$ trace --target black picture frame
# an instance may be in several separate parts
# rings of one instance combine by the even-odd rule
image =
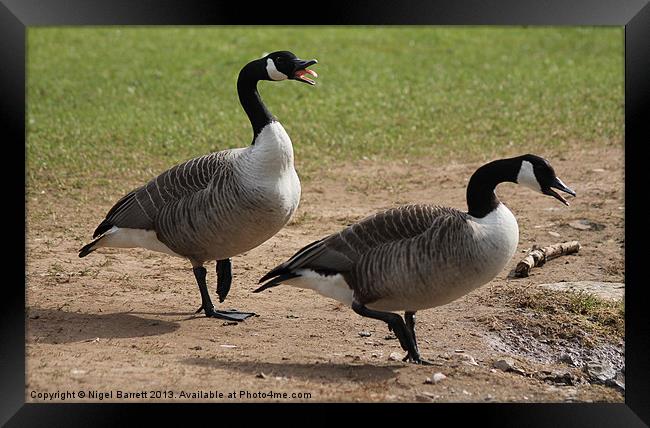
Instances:
[[[650,329],[642,273],[645,223],[643,219],[647,179],[644,175],[644,144],[650,142],[648,106],[650,102],[650,6],[647,0],[582,0],[570,2],[566,0],[498,0],[412,1],[408,2],[348,1],[267,3],[242,6],[236,2],[163,0],[49,0],[0,0],[0,112],[3,147],[12,149],[11,161],[2,167],[5,207],[3,217],[12,223],[4,227],[6,255],[4,269],[0,317],[0,423],[15,426],[114,425],[136,420],[134,413],[143,413],[149,423],[169,417],[171,412],[187,411],[205,418],[203,423],[220,424],[225,413],[238,417],[239,423],[258,412],[249,412],[245,404],[175,404],[171,405],[109,404],[25,404],[25,274],[6,280],[7,271],[15,273],[26,264],[25,249],[25,229],[20,230],[18,224],[26,225],[25,182],[16,176],[25,177],[25,92],[26,28],[36,26],[83,25],[213,25],[238,24],[333,25],[352,24],[375,25],[597,25],[625,27],[625,146],[626,386],[625,403],[517,404],[335,405],[358,416],[373,415],[403,423],[422,421],[437,424],[449,419],[464,422],[470,420],[487,426],[646,426],[650,421],[650,388],[648,346]],[[278,416],[277,422],[284,423],[292,419],[306,422],[317,411],[320,418],[345,419],[344,415],[321,404],[296,405],[255,405],[264,418]]]

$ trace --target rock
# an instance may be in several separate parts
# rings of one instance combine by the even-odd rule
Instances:
[[[394,361],[401,361],[403,357],[402,356],[402,355],[396,352],[391,352],[388,358],[388,359]]]
[[[507,372],[511,371],[523,375],[526,373],[521,369],[516,367],[513,359],[509,358],[503,358],[505,359],[498,360],[493,363],[493,367],[502,371]]]
[[[594,361],[590,361],[585,364],[583,369],[589,377],[593,383],[601,384],[605,384],[616,377],[616,372],[614,368],[611,364],[604,362]]]
[[[191,347],[188,349],[193,350],[202,350],[203,348],[201,346],[197,345],[198,346]]]
[[[434,384],[436,384],[443,380],[447,378],[447,376],[440,372],[436,372],[438,373],[434,373],[432,380]]]
[[[359,336],[364,337],[369,337],[373,334],[371,332],[363,331],[362,331],[358,333]]]
[[[265,373],[261,372],[256,374],[256,378],[267,379],[268,377]]]
[[[598,231],[604,229],[605,225],[598,223],[596,223],[586,219],[583,219],[574,221],[568,223],[569,226],[575,229],[585,231],[589,230]]]
[[[422,393],[418,393],[416,396],[416,401],[421,402],[429,402],[433,401],[433,398],[429,396]]]
[[[229,348],[229,349],[238,347],[235,345],[223,344],[221,345],[220,346],[220,347],[225,348]]]
[[[579,364],[574,356],[570,354],[563,353],[559,358],[559,361],[573,366],[578,368]]]
[[[548,231],[548,234],[556,238],[560,238],[562,236],[558,233],[553,231]]]
[[[623,372],[618,372],[615,378],[607,380],[605,384],[605,385],[621,389],[624,393],[625,389],[625,378]]]
[[[578,379],[568,370],[554,370],[552,371],[543,373],[540,377],[542,380],[558,384],[569,385],[576,385]]]
[[[617,301],[623,299],[625,290],[625,284],[616,282],[581,281],[574,281],[572,282],[563,282],[539,284],[538,287],[542,287],[556,291],[561,291],[584,292],[590,294],[592,294],[601,299]]]
[[[395,340],[396,338],[396,336],[392,335],[386,335],[384,338],[384,340]]]
[[[462,352],[464,353],[456,354],[457,355],[458,355],[462,361],[464,363],[468,365],[478,366],[480,364],[478,364],[473,356],[469,354]]]

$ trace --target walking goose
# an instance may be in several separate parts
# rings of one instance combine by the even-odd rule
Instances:
[[[220,151],[195,158],[175,166],[121,198],[110,210],[93,234],[94,240],[79,250],[79,257],[84,257],[101,247],[144,248],[190,259],[203,302],[197,312],[204,310],[207,317],[240,321],[255,314],[235,311],[216,311],[207,291],[205,261],[217,260],[217,293],[221,303],[226,297],[232,284],[231,257],[256,247],[275,235],[289,220],[299,204],[301,188],[294,164],[292,143],[284,128],[265,106],[257,90],[257,82],[261,80],[278,81],[289,79],[315,84],[307,75],[318,76],[308,67],[318,62],[314,60],[301,60],[289,51],[277,51],[249,63],[240,70],[237,82],[239,100],[253,127],[253,143],[248,147]]]
[[[384,321],[396,335],[402,347],[407,353],[403,360],[420,364],[428,363],[420,358],[415,335],[415,317],[416,311],[446,304],[466,294],[493,279],[505,266],[514,254],[518,243],[519,232],[516,218],[495,194],[495,187],[502,182],[518,183],[569,204],[554,188],[575,196],[575,192],[566,186],[556,175],[551,165],[539,156],[528,154],[521,156],[493,161],[478,168],[469,181],[466,195],[468,211],[464,212],[452,208],[427,205],[406,205],[375,214],[338,232],[305,246],[289,259],[263,276],[259,282],[269,281],[254,291],[259,292],[282,283],[314,290],[321,294],[349,305],[359,315]],[[399,315],[389,311],[405,311],[404,322]]]

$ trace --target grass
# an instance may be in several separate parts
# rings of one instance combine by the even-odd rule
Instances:
[[[545,291],[539,291],[528,289],[524,291],[519,290],[512,297],[516,307],[528,308],[538,313],[550,314],[559,319],[563,317],[570,319],[569,325],[584,327],[587,331],[596,331],[614,335],[622,338],[624,336],[625,318],[624,301],[612,301],[601,299],[591,293],[583,292],[569,292],[571,291],[549,293]]]
[[[249,144],[253,133],[236,97],[235,80],[242,65],[270,50],[289,49],[302,58],[317,58],[318,85],[313,87],[295,82],[260,82],[260,92],[272,112],[281,120],[294,142],[298,172],[307,180],[336,162],[354,162],[365,157],[378,160],[425,158],[434,162],[450,158],[492,157],[502,153],[533,151],[540,154],[567,149],[576,144],[607,145],[623,143],[623,28],[419,27],[101,27],[43,28],[28,29],[27,143],[29,191],[55,190],[61,194],[83,194],[82,189],[99,188],[125,191],[174,164],[200,154]]]

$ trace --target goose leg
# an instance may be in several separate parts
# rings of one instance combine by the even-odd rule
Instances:
[[[405,322],[406,327],[409,332],[413,338],[414,343],[415,345],[415,349],[419,356],[419,352],[415,330],[415,321],[416,323],[415,311],[406,311],[404,316]],[[420,364],[427,365],[431,365],[431,362],[421,359],[420,360]],[[408,354],[404,357],[403,362],[410,358]]]
[[[216,291],[219,297],[219,301],[222,303],[225,299],[230,289],[232,281],[232,276],[231,259],[226,259],[222,260],[217,260],[216,268],[217,274],[217,287]]]
[[[382,312],[369,309],[365,306],[354,301],[352,304],[352,309],[358,314],[362,316],[387,322],[389,329],[394,332],[399,341],[401,346],[407,353],[405,360],[418,364],[424,364],[420,357],[414,337],[406,326],[401,316],[390,312]]]
[[[202,266],[192,268],[201,294],[202,303],[200,308],[195,312],[198,313],[202,310],[204,310],[207,317],[222,319],[232,321],[242,321],[251,316],[256,315],[253,313],[246,313],[234,311],[215,311],[214,306],[208,292],[206,280],[207,270]]]

